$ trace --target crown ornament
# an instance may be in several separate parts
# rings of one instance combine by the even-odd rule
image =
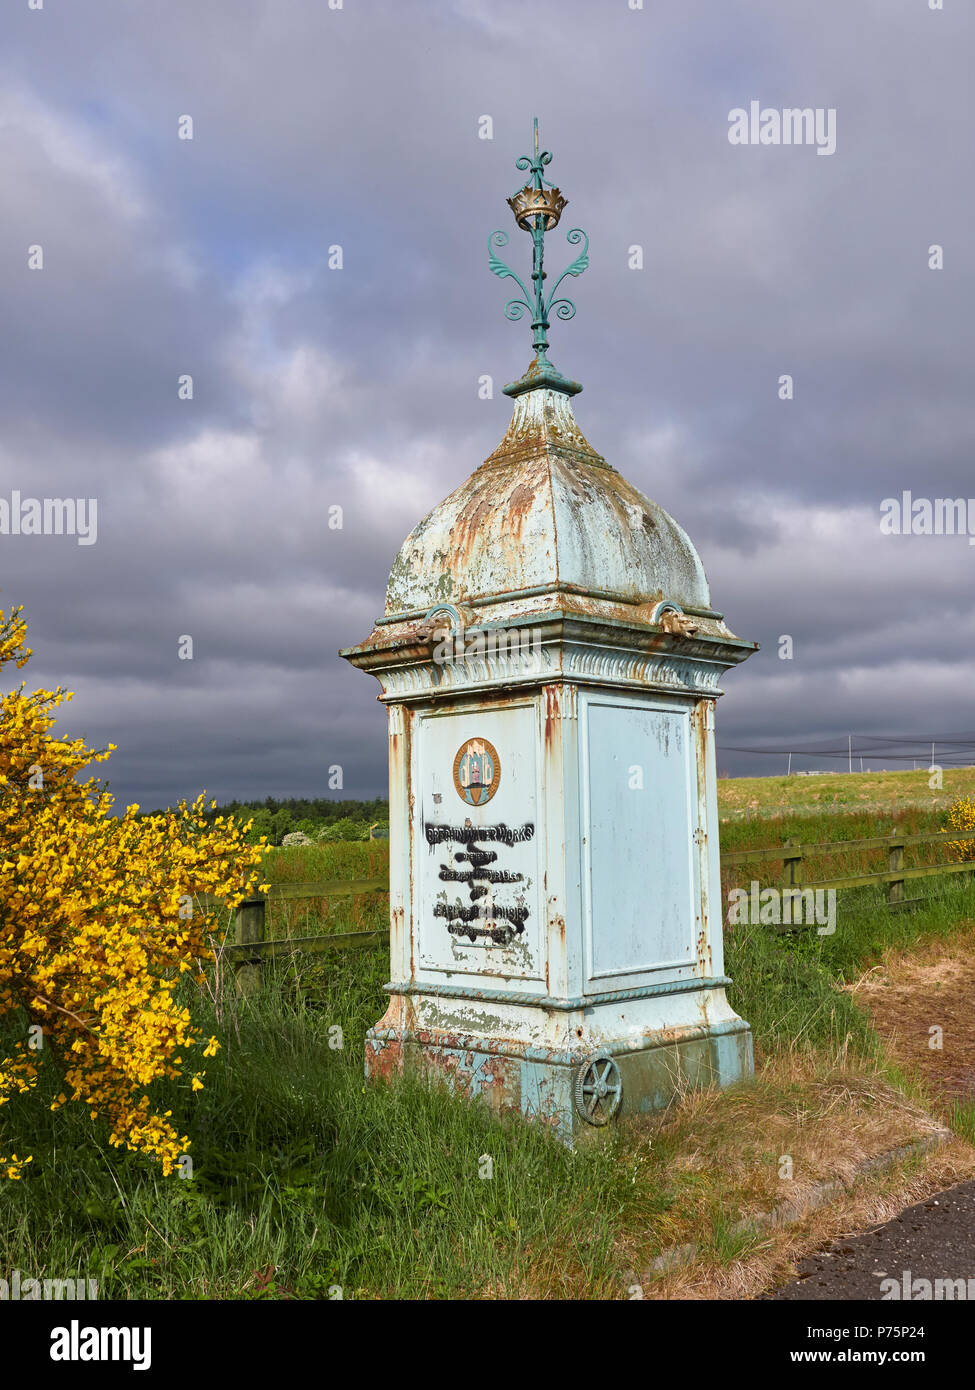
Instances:
[[[507,200],[518,224],[522,229],[531,232],[534,226],[534,218],[540,216],[545,219],[544,231],[550,231],[557,226],[568,200],[563,197],[559,189],[555,187],[536,189],[530,183]]]

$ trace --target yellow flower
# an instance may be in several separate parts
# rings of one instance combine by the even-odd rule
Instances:
[[[0,1102],[35,1089],[41,1066],[55,1066],[65,1084],[50,1109],[78,1101],[106,1126],[109,1144],[152,1156],[168,1175],[189,1145],[165,1115],[152,1114],[146,1089],[159,1077],[179,1078],[185,1050],[198,1044],[188,1009],[173,1000],[177,980],[187,973],[200,983],[222,933],[217,911],[196,906],[209,899],[252,893],[259,876],[261,848],[245,843],[245,827],[227,816],[211,827],[200,817],[205,801],[142,817],[134,804],[116,819],[113,798],[83,771],[108,757],[115,745],[94,752],[80,739],[59,739],[53,731],[56,709],[70,697],[64,689],[27,692],[21,687],[0,696],[0,1026],[22,1013],[42,1030],[44,1047],[16,1046],[6,1057],[0,1049]],[[21,609],[0,613],[0,665],[22,666],[30,656]],[[19,1178],[26,1162],[0,1150],[0,1177]],[[43,787],[24,794],[29,768],[43,767]],[[189,920],[179,914],[188,899],[197,907]],[[203,1055],[214,1056],[220,1043],[210,1037]],[[201,1072],[191,1078],[192,1090],[202,1089]]]

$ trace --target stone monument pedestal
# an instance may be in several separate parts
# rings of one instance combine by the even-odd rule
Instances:
[[[501,445],[472,476],[422,521],[403,545],[391,574],[385,612],[366,641],[341,655],[378,678],[389,716],[391,1004],[366,1038],[366,1075],[387,1078],[409,1067],[440,1078],[464,1093],[550,1124],[567,1142],[623,1116],[659,1109],[683,1087],[732,1083],[752,1072],[751,1033],[727,1002],[723,963],[713,716],[721,674],[756,649],[735,637],[713,609],[700,559],[681,527],[607,465],[582,436],[569,403],[577,389],[544,361],[506,391],[515,398],[512,422]]]

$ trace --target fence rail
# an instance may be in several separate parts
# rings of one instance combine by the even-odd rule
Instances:
[[[853,840],[818,842],[801,846],[789,840],[780,846],[736,851],[728,853],[722,852],[721,859],[723,864],[733,864],[780,859],[788,857],[790,848],[799,859],[818,853],[832,853],[853,850],[866,850],[886,848],[895,844],[901,847],[909,847],[922,844],[949,841],[961,843],[975,843],[975,835],[967,836],[965,832],[949,830],[912,835],[897,834]]]
[[[904,853],[906,848],[940,842],[975,844],[975,838],[966,841],[964,832],[943,831],[912,835],[899,835],[801,845],[789,840],[780,846],[730,852],[721,856],[722,866],[778,861],[783,862],[783,886],[788,889],[842,889],[887,884],[890,907],[906,907],[922,901],[923,897],[904,898],[904,882],[931,876],[975,872],[975,857],[961,862],[904,868]],[[233,912],[236,941],[223,947],[223,954],[235,969],[238,989],[246,995],[260,990],[263,965],[298,951],[313,954],[372,946],[388,940],[388,930],[379,930],[267,940],[266,935],[267,904],[276,900],[329,899],[389,891],[389,874],[364,879],[293,882],[271,885],[268,894],[245,899]],[[807,881],[802,874],[807,860],[847,851],[887,850],[887,871]],[[223,900],[207,898],[209,906]]]
[[[389,891],[388,874],[366,879],[290,882],[272,885],[266,895],[255,895],[240,902],[232,914],[232,930],[237,939],[222,948],[223,957],[234,967],[238,990],[245,995],[259,992],[262,982],[262,971],[265,964],[298,952],[317,954],[333,950],[354,949],[376,945],[388,940],[388,931],[376,930],[360,932],[323,934],[270,940],[266,938],[267,904],[276,900],[290,900],[349,897]],[[209,897],[203,900],[208,905],[222,905],[223,900]]]
[[[924,897],[904,898],[904,884],[908,880],[966,872],[975,875],[975,857],[962,861],[904,868],[905,848],[927,844],[946,842],[975,846],[975,839],[967,839],[964,832],[940,831],[914,835],[892,834],[885,837],[870,837],[859,840],[834,841],[800,845],[790,840],[780,846],[732,852],[721,856],[722,865],[736,865],[775,861],[783,862],[783,886],[788,889],[846,889],[888,884],[887,902],[890,907],[906,907],[923,901]],[[867,874],[859,874],[809,881],[802,876],[806,859],[825,857],[844,851],[887,850],[888,870]]]
[[[379,891],[388,891],[389,881],[388,872],[384,875],[369,879],[292,882],[271,885],[268,899],[279,899],[326,898],[356,896]]]

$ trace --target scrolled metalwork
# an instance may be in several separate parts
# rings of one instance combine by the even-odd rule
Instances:
[[[546,313],[550,312],[553,304],[560,302],[556,297],[558,287],[566,276],[578,277],[588,268],[589,262],[588,252],[589,246],[589,237],[581,228],[573,228],[567,234],[567,241],[571,244],[576,245],[583,240],[585,244],[582,251],[569,266],[565,269],[554,283],[546,305]],[[576,309],[573,304],[572,313],[568,314],[557,311],[557,316],[563,319],[572,317]],[[562,302],[571,304],[572,301],[563,299]]]
[[[512,268],[496,254],[496,249],[508,245],[509,237],[502,229],[495,230],[489,237],[489,268],[497,277],[514,279],[524,298],[512,298],[505,304],[505,317],[513,321],[521,320],[526,312],[531,315],[534,348],[538,365],[551,367],[547,359],[549,317],[552,313],[563,322],[575,316],[576,304],[557,291],[566,276],[579,277],[589,266],[589,237],[580,227],[573,228],[566,234],[570,246],[582,246],[582,250],[558,276],[547,295],[544,291],[544,235],[556,226],[566,203],[559,190],[543,177],[543,170],[552,160],[552,152],[539,150],[538,121],[534,120],[534,154],[519,157],[515,162],[516,168],[531,173],[531,181],[508,199],[518,225],[533,237],[533,260],[530,289]]]
[[[540,173],[540,168],[548,165],[553,159],[552,153],[548,151],[538,152],[537,131],[537,117],[535,123],[535,157],[525,155],[515,160],[515,167],[522,171],[530,170],[534,173],[537,166]]]
[[[529,291],[522,280],[515,271],[496,255],[494,247],[503,247],[508,244],[510,238],[506,232],[501,229],[497,229],[489,236],[489,267],[492,273],[502,279],[511,278],[517,283],[524,297],[524,310],[530,313],[534,312]],[[514,316],[508,313],[508,305],[505,310],[506,317],[522,317],[521,313]],[[513,303],[518,301],[509,301],[509,305]]]

